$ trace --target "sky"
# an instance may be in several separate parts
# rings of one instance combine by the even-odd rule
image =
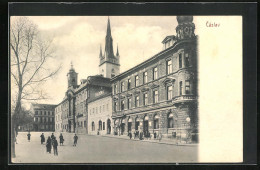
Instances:
[[[57,65],[61,64],[62,68],[57,75],[46,83],[43,88],[46,93],[48,93],[49,98],[43,101],[37,101],[40,103],[57,104],[61,102],[67,89],[67,74],[71,66],[71,61],[78,75],[78,83],[80,83],[80,79],[85,79],[89,76],[99,74],[98,66],[99,64],[99,60],[100,44],[104,52],[106,30],[107,26],[108,16],[31,16],[27,17],[36,24],[40,33],[45,37],[53,40],[52,44],[55,49],[55,60],[50,63],[50,67],[54,67]],[[121,73],[131,68],[156,54],[161,51],[163,46],[161,42],[166,36],[176,34],[175,27],[176,29],[177,23],[176,16],[109,16],[113,41],[114,53],[116,53],[117,44],[118,46],[120,57]]]

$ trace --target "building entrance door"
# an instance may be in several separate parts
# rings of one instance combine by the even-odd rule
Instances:
[[[132,127],[132,122],[128,122],[128,131],[130,134]]]
[[[68,132],[71,132],[71,121],[68,121]]]
[[[125,130],[125,123],[122,123],[121,126],[121,134],[122,136]]]
[[[143,127],[145,137],[148,133],[148,120],[144,120],[144,126]]]
[[[107,134],[111,134],[111,120],[109,118],[107,121]]]
[[[136,121],[135,124],[135,130],[138,130],[139,125],[139,121]]]

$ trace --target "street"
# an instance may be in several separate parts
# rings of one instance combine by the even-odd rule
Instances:
[[[78,134],[78,145],[73,148],[73,133],[63,133],[64,139],[65,139],[64,146],[58,146],[58,156],[54,156],[52,148],[52,154],[46,153],[46,146],[40,144],[40,136],[42,132],[31,132],[31,141],[28,143],[27,136],[27,132],[19,132],[17,139],[18,144],[16,144],[16,157],[11,161],[14,163],[163,163],[198,162],[198,146],[181,146],[171,145],[129,140],[107,137]],[[45,140],[50,136],[52,132],[44,132]],[[59,143],[59,137],[60,133],[54,133]]]

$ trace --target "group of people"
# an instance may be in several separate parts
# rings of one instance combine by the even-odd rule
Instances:
[[[54,155],[58,156],[58,151],[57,146],[58,148],[58,142],[55,136],[54,137],[54,133],[53,132],[51,136],[48,136],[48,138],[46,142],[46,151],[50,153],[51,153],[51,150],[53,146]],[[61,132],[59,137],[60,141],[60,146],[63,146],[64,141],[65,141],[63,136]],[[41,144],[43,144],[45,141],[45,137],[43,132],[40,136],[41,140]],[[75,134],[74,138],[73,136],[74,141],[73,146],[76,146],[77,144],[78,136]],[[28,141],[29,143],[30,141],[31,136],[30,132],[30,130],[27,135]]]
[[[139,133],[139,130],[135,130],[133,133],[134,133],[134,139],[139,138],[141,140],[145,139],[143,138],[150,139],[152,138],[152,136],[149,131],[144,131],[146,132],[140,131]],[[162,136],[162,135],[160,132],[157,136],[157,134],[155,131],[153,135],[154,139],[158,139],[161,140]],[[130,130],[128,133],[129,138],[132,139],[132,132]]]
[[[57,148],[58,146],[58,142],[56,138],[52,132],[52,135],[48,137],[48,138],[46,142],[46,151],[50,153],[51,153],[51,149],[53,146],[54,155],[58,156],[58,152]],[[45,139],[44,134],[43,132],[41,136],[40,135],[41,139],[41,143],[42,145],[44,141],[45,143]],[[60,137],[60,138],[62,138],[64,137],[61,137],[62,135],[61,133]],[[62,142],[63,144],[63,141]]]

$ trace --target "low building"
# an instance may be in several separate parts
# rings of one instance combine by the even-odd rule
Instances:
[[[88,124],[89,134],[96,135],[113,134],[112,120],[111,115],[112,117],[112,98],[111,93],[104,94],[104,93],[105,92],[101,91],[97,93],[96,94],[96,98],[94,98],[88,102]]]
[[[46,104],[31,104],[31,109],[30,109],[33,114],[34,120],[33,124],[33,128],[32,131],[54,131],[55,129],[55,121],[54,117],[55,107],[58,105]]]

